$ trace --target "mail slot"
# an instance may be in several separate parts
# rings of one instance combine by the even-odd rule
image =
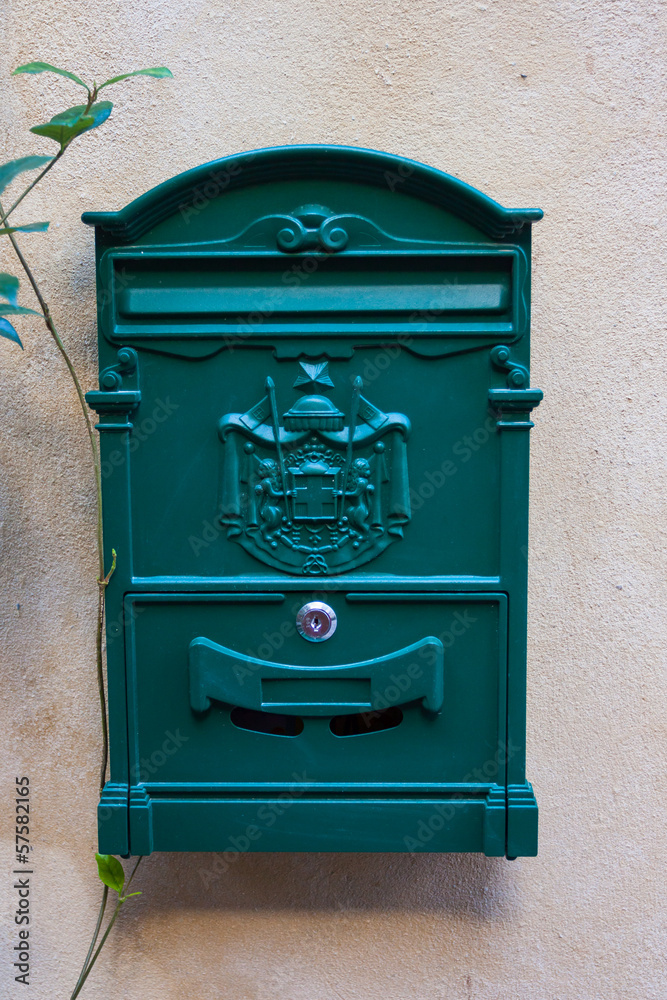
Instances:
[[[106,552],[118,557],[106,596],[111,771],[99,805],[99,845],[104,854],[227,850],[308,851],[478,852],[511,858],[537,851],[537,803],[525,773],[528,432],[542,393],[529,382],[530,238],[539,209],[509,210],[447,174],[389,154],[342,147],[300,146],[255,151],[209,163],[169,180],[117,212],[85,213],[96,234],[100,381],[86,399],[99,415]]]
[[[342,710],[372,711],[370,678],[337,678],[310,677],[306,678],[265,679],[262,683],[262,708],[298,711],[323,708],[331,715],[336,707]]]

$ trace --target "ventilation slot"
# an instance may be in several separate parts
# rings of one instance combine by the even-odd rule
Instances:
[[[330,730],[336,737],[344,737],[364,735],[383,731],[397,727],[403,721],[403,712],[398,708],[393,707],[387,709],[348,715],[340,715],[332,718],[330,724]]]
[[[230,718],[233,725],[240,729],[253,732],[283,737],[296,737],[304,730],[303,720],[297,716],[265,712],[236,707],[230,712]]]

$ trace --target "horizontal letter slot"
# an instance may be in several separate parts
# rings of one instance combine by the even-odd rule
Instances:
[[[306,679],[263,679],[262,684],[262,707],[272,708],[287,705],[319,706],[344,705],[357,709],[371,708],[371,686],[369,678],[312,678]]]

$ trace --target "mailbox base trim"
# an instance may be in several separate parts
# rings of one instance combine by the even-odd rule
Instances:
[[[537,855],[538,830],[538,809],[537,802],[530,782],[522,785],[509,784],[507,791],[507,853],[509,857]]]
[[[128,808],[129,788],[127,784],[112,782],[107,782],[104,787],[97,811],[99,844],[98,848],[100,853],[126,855],[129,851]]]
[[[145,785],[131,788],[129,812],[130,841],[127,845],[127,829],[120,821],[126,807],[126,799],[113,824],[100,821],[100,847],[106,853],[142,855],[157,851],[183,851],[214,852],[233,863],[239,853],[258,851],[303,852],[482,853],[490,857],[537,855],[537,805],[530,783],[511,786],[491,785],[484,789],[465,791],[453,785],[449,793],[442,787],[397,794],[397,789],[383,795],[376,788],[345,795],[327,794],[326,790],[290,786],[281,794],[256,791],[255,795],[194,791],[174,795],[174,790],[152,795]]]

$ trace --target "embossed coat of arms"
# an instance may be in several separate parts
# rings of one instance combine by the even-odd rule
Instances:
[[[227,529],[227,535],[257,559],[286,572],[308,575],[325,575],[346,572],[378,556],[393,541],[400,539],[411,517],[406,446],[411,424],[402,413],[384,413],[362,395],[363,381],[357,377],[351,387],[348,413],[341,412],[322,392],[333,386],[326,361],[316,363],[302,362],[293,387],[304,393],[280,418],[274,383],[267,377],[264,397],[244,413],[228,413],[220,420],[220,436],[224,446],[220,521]]]

